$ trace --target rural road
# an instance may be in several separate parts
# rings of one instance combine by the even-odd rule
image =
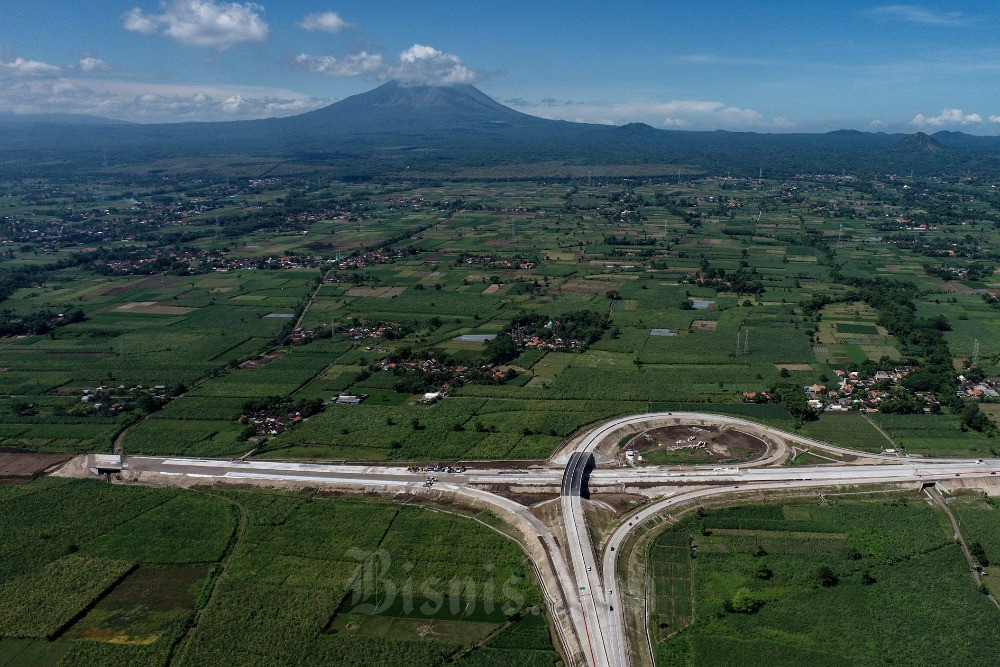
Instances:
[[[637,415],[606,421],[576,439],[564,466],[550,460],[547,465],[517,470],[481,468],[458,473],[413,472],[402,466],[344,465],[255,460],[245,461],[138,456],[126,457],[127,477],[139,483],[186,485],[217,482],[361,487],[366,491],[385,493],[420,492],[428,488],[460,496],[477,506],[491,509],[517,528],[525,537],[524,547],[535,566],[570,663],[598,667],[631,665],[634,647],[628,646],[625,616],[616,604],[620,584],[616,579],[619,551],[637,529],[659,516],[703,500],[752,491],[787,490],[871,484],[925,483],[958,478],[985,479],[1000,475],[1000,460],[909,458],[853,451],[729,416],[679,412]],[[738,467],[687,466],[595,467],[601,449],[606,460],[623,435],[674,424],[734,427],[767,443],[765,454],[758,460]],[[592,538],[586,515],[588,489],[606,487],[628,493],[629,486],[662,487],[673,495],[645,506],[623,518],[599,553]],[[512,485],[547,492],[559,489],[562,536],[524,505],[481,487]],[[771,467],[785,459],[791,445],[851,457],[856,463],[841,462],[814,466]],[[432,487],[426,487],[428,474],[435,476]]]

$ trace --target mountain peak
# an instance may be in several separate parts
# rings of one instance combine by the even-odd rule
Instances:
[[[914,134],[906,137],[900,141],[893,147],[895,151],[903,152],[933,154],[938,154],[952,152],[954,149],[947,147],[932,137],[923,132],[918,132]]]
[[[541,119],[516,111],[499,103],[470,84],[438,85],[414,84],[390,81],[372,90],[349,97],[321,109],[295,117],[299,123],[333,125],[366,131],[393,132],[418,127],[425,129],[465,129],[501,125],[521,125],[545,122]]]
[[[655,128],[645,123],[639,122],[631,122],[618,127],[618,129],[623,132],[630,134],[641,134],[659,131]]]

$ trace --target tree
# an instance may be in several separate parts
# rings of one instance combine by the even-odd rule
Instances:
[[[762,559],[756,563],[754,571],[754,576],[759,579],[764,580],[769,580],[773,576],[773,572]]]
[[[487,341],[483,348],[482,357],[484,363],[492,365],[499,365],[511,361],[518,356],[519,350],[513,338],[508,334],[504,333],[496,336],[493,340]]]
[[[798,419],[815,419],[816,414],[809,406],[805,395],[800,388],[792,385],[789,385],[777,388],[777,393],[780,401],[793,416]]]
[[[729,602],[729,609],[734,612],[739,613],[754,613],[763,605],[763,601],[758,598],[747,588],[739,588],[733,595]]]
[[[834,587],[839,583],[839,579],[833,571],[828,566],[822,566],[816,572],[816,581],[817,585],[825,587]]]
[[[976,541],[969,544],[968,546],[970,553],[978,562],[983,567],[988,567],[990,563],[983,546],[980,542]]]

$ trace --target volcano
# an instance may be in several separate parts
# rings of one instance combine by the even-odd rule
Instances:
[[[491,127],[506,127],[543,126],[553,122],[516,111],[499,103],[470,84],[447,86],[413,85],[390,81],[370,91],[352,96],[323,108],[280,120],[284,124],[301,128],[310,126],[327,131],[337,128],[357,132],[402,133],[485,129]]]

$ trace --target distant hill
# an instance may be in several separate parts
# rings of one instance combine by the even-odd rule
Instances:
[[[956,152],[956,149],[945,146],[932,137],[922,132],[918,132],[908,136],[896,143],[893,147],[893,151],[915,154],[929,154],[933,155]]]
[[[80,125],[108,125],[133,124],[126,121],[91,115],[79,114],[52,113],[38,114],[23,114],[7,112],[0,112],[0,124],[17,124],[34,123]]]
[[[56,114],[10,120],[8,115],[0,115],[0,170],[13,175],[65,172],[84,173],[106,163],[112,173],[136,173],[132,166],[169,158],[190,171],[209,169],[251,156],[258,162],[295,163],[299,173],[313,169],[347,179],[366,179],[394,173],[453,174],[466,168],[541,163],[576,165],[662,165],[663,175],[678,173],[671,165],[683,165],[686,170],[714,174],[785,176],[806,173],[886,174],[891,173],[935,174],[978,171],[1000,177],[1000,138],[975,136],[954,132],[906,135],[841,130],[836,132],[771,134],[750,132],[661,130],[640,122],[612,126],[543,119],[506,107],[470,85],[428,86],[388,82],[374,89],[298,116],[249,121],[160,124],[127,124],[94,117],[69,117]]]

